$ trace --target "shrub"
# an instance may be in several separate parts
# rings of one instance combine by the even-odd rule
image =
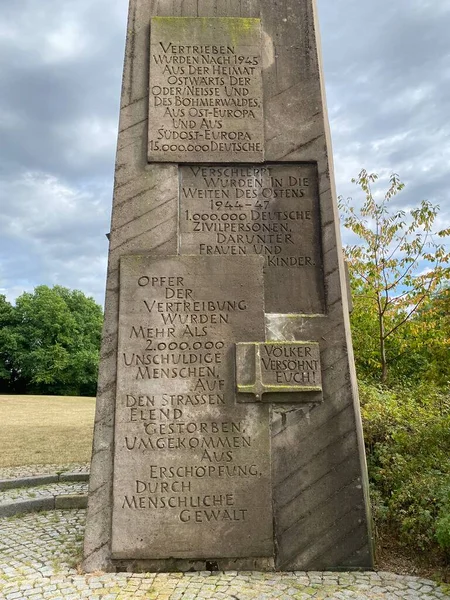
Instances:
[[[403,544],[418,550],[448,550],[450,546],[450,403],[445,394],[427,385],[410,388],[406,386],[388,390],[378,386],[361,382],[360,389],[369,473],[372,492],[373,514],[377,530],[383,529],[395,534]]]

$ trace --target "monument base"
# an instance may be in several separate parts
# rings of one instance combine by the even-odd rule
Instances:
[[[150,573],[177,573],[200,572],[210,571],[211,572],[245,571],[262,572],[276,572],[274,558],[253,558],[251,559],[213,559],[191,560],[144,560],[122,561],[112,561],[111,566],[111,572]]]

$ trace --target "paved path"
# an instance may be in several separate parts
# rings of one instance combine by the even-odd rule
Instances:
[[[301,572],[277,574],[243,573],[198,573],[182,575],[149,575],[109,574],[83,575],[77,572],[76,564],[80,561],[86,511],[78,510],[33,514],[7,519],[0,519],[0,600],[78,600],[82,599],[103,600],[308,600],[312,598],[324,600],[423,600],[450,599],[450,595],[442,588],[427,580],[384,573],[305,573]]]
[[[30,488],[14,488],[0,491],[0,504],[16,501],[36,499],[49,496],[66,495],[71,495],[88,494],[88,482],[60,482],[46,485],[32,487]]]

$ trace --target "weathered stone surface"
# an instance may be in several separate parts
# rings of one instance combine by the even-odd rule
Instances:
[[[61,510],[84,509],[87,507],[88,499],[87,495],[81,494],[76,495],[67,495],[55,496],[55,510]]]
[[[261,253],[267,259],[264,277],[266,307],[266,342],[318,342],[320,347],[323,403],[273,404],[270,408],[270,452],[275,552],[270,556],[255,556],[218,558],[211,565],[217,569],[283,570],[372,568],[373,562],[369,523],[368,486],[349,329],[348,307],[327,122],[317,36],[315,0],[180,0],[130,0],[129,20],[116,169],[105,314],[85,549],[85,569],[89,571],[120,569],[154,571],[208,569],[211,562],[203,557],[113,559],[111,546],[113,482],[114,427],[117,389],[119,298],[119,262],[123,255],[142,254],[157,256],[196,254],[199,260],[219,258],[237,262],[252,259],[246,241],[242,255],[200,252],[200,244],[231,246],[213,239],[220,231],[193,231],[194,220],[185,219],[181,210],[188,210],[194,205],[205,215],[205,189],[188,172],[188,164],[180,170],[178,164],[148,163],[150,43],[150,22],[152,17],[239,17],[261,19],[264,141],[264,159],[268,164],[257,165],[262,157],[231,156],[228,160],[250,168],[276,168],[280,178],[310,169],[313,185],[303,198],[269,198],[268,218],[249,219],[248,223],[278,222],[270,218],[278,206],[301,211],[304,198],[310,203],[313,219],[293,219],[284,235],[293,235],[294,245],[285,239],[275,256],[313,258],[293,265],[269,264],[269,251]],[[191,156],[192,166],[203,167],[204,160],[217,169],[222,158]],[[267,404],[238,404],[236,410],[269,410]],[[203,196],[182,198],[183,188],[202,190]],[[139,547],[134,555],[149,556]],[[252,269],[242,267],[251,281]],[[143,522],[143,537],[151,535]],[[259,210],[252,205],[239,212]],[[217,194],[227,190],[220,182]],[[227,291],[227,282],[222,283],[222,294]],[[224,211],[213,205],[215,215]],[[226,548],[226,541],[220,541],[220,550]],[[142,460],[131,466],[141,469]],[[276,188],[291,189],[284,183]],[[238,342],[258,341],[238,338]],[[150,137],[157,131],[152,124]]]
[[[168,16],[151,18],[149,121],[148,156],[150,162],[262,162],[264,158],[264,136],[262,88],[261,23],[259,19],[226,17],[202,18]]]
[[[292,404],[300,402],[320,402],[322,398],[322,382],[319,344],[312,342],[281,343],[277,342],[270,343],[238,343],[236,347],[236,379],[238,395],[238,402],[282,402],[288,404]]]
[[[135,255],[121,258],[118,370],[115,429],[114,498],[112,541],[113,557],[139,559],[273,556],[273,542],[270,478],[269,422],[267,406],[236,406],[234,390],[234,340],[264,339],[264,313],[261,257],[171,257],[159,258]]]
[[[61,473],[59,476],[59,481],[64,482],[85,482],[89,481],[89,473],[80,473],[74,472],[72,473]]]
[[[270,313],[281,313],[320,314],[324,312],[324,286],[317,167],[311,164],[266,164],[268,165],[186,166],[180,168],[180,250],[182,254],[219,255],[242,256],[256,254],[264,257],[266,311]]]
[[[266,338],[275,341],[282,339],[287,342],[302,339],[320,339],[324,402],[316,406],[299,407],[288,411],[275,407],[272,414],[273,491],[275,534],[278,544],[278,567],[289,570],[294,568],[318,569],[355,568],[362,565],[372,566],[371,545],[367,535],[366,475],[358,454],[359,412],[356,390],[352,390],[352,368],[346,343],[335,306],[328,316],[311,317],[298,315],[287,318],[275,315],[266,316]],[[295,439],[295,452],[291,451]]]

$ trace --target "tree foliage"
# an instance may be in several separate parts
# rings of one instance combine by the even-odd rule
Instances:
[[[423,551],[450,554],[450,460],[450,398],[438,389],[426,383],[409,387],[403,386],[390,389],[360,382],[361,403],[370,480],[373,512],[378,533],[394,535],[404,545],[419,552]]]
[[[407,330],[407,336],[401,336],[402,363],[415,361],[416,365],[416,372],[422,380],[437,384],[442,388],[450,386],[450,286],[440,290],[424,302],[411,321]]]
[[[18,375],[14,372],[14,368],[12,362],[12,356],[14,348],[14,327],[15,319],[14,308],[6,299],[5,295],[0,295],[0,387],[7,387],[11,386]]]
[[[351,198],[345,201],[340,197],[340,207],[343,214],[345,227],[360,238],[360,242],[346,248],[346,255],[349,265],[354,293],[356,314],[353,320],[371,336],[365,336],[372,352],[365,352],[368,368],[379,371],[381,382],[387,382],[390,365],[396,361],[403,351],[399,342],[399,333],[425,307],[448,278],[450,256],[443,239],[450,235],[450,228],[434,232],[439,207],[423,200],[419,206],[408,211],[392,209],[390,203],[404,187],[397,174],[391,175],[389,188],[379,201],[372,188],[379,177],[375,174],[369,174],[363,169],[357,178],[352,181],[364,192],[365,200],[360,210],[353,207]]]
[[[81,395],[91,395],[95,394],[102,321],[102,308],[91,298],[86,297],[82,292],[58,286],[51,288],[44,286],[38,286],[33,293],[24,293],[17,299],[15,307],[8,303],[4,297],[0,297],[0,380],[4,391],[26,393]]]
[[[389,190],[380,198],[375,186],[378,177],[363,171],[354,181],[364,193],[365,201],[359,212],[350,201],[340,200],[345,226],[360,240],[347,249],[354,309],[351,318],[355,357],[360,378],[360,389],[373,512],[379,537],[394,538],[409,549],[446,561],[450,555],[450,407],[449,400],[450,378],[450,305],[449,254],[444,245],[450,230],[435,231],[439,207],[424,202],[408,211],[392,209],[394,198],[404,187],[397,175],[391,175]]]

